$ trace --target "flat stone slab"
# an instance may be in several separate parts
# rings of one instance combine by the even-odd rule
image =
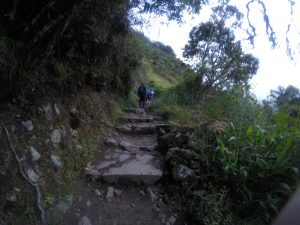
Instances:
[[[120,152],[117,150],[110,152],[110,156],[100,161],[98,165],[86,169],[86,175],[89,177],[93,177],[97,179],[100,179],[109,184],[114,183],[120,183],[124,182],[126,183],[151,184],[155,184],[163,175],[163,170],[162,159],[160,155],[148,153],[149,152],[141,153]]]
[[[125,161],[116,166],[112,166],[102,172],[99,172],[103,175],[101,176],[104,181],[108,183],[129,182],[148,184],[153,184],[157,182],[161,178],[163,174],[162,165],[159,157],[148,154],[136,154],[135,156]]]
[[[125,112],[131,113],[142,114],[144,114],[142,115],[146,114],[145,110],[141,108],[129,108],[125,109]]]

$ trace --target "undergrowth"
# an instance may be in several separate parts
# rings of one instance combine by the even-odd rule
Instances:
[[[199,163],[201,172],[189,183],[187,191],[187,211],[190,215],[190,219],[197,223],[208,225],[215,224],[237,224],[246,225],[270,223],[299,184],[299,171],[300,123],[299,115],[290,117],[289,113],[293,108],[293,112],[299,112],[300,106],[292,105],[286,105],[277,109],[273,110],[258,102],[255,97],[249,93],[247,87],[237,86],[229,90],[214,91],[202,96],[196,95],[191,84],[193,78],[192,76],[162,94],[155,104],[156,110],[168,119],[171,124],[181,125],[181,127],[190,126],[198,130],[193,136],[191,143],[195,156]],[[202,129],[208,124],[212,126],[218,121],[227,126],[216,132],[212,129]]]

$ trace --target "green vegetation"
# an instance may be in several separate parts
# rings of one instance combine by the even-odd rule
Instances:
[[[138,86],[140,82],[144,82],[146,86],[152,87],[157,95],[162,93],[169,88],[175,85],[178,79],[182,78],[184,74],[187,69],[186,65],[178,59],[176,59],[175,55],[171,47],[158,42],[153,43],[147,38],[142,34],[137,32],[133,32],[132,35],[132,43],[131,43],[137,54],[137,58],[139,58],[139,65],[136,69],[133,74],[133,82],[135,86]]]
[[[102,99],[79,99],[81,111],[87,121],[80,134],[73,133],[79,141],[70,145],[66,142],[61,144],[64,172],[61,179],[54,176],[45,178],[61,182],[59,191],[62,198],[72,193],[71,183],[82,173],[82,169],[91,161],[96,151],[100,136],[106,127],[114,125],[123,108],[136,106],[137,98],[131,89],[143,82],[155,90],[155,98],[153,107],[173,125],[178,129],[191,128],[193,152],[200,167],[200,172],[191,180],[187,180],[182,184],[186,197],[186,213],[199,224],[209,225],[228,224],[265,224],[271,221],[299,183],[300,112],[299,95],[300,91],[292,86],[271,91],[270,98],[261,104],[249,91],[249,79],[257,72],[258,60],[251,55],[244,53],[240,42],[236,41],[232,30],[240,25],[241,14],[226,1],[220,1],[219,6],[213,9],[211,20],[193,28],[190,34],[190,41],[186,44],[184,56],[193,63],[189,66],[177,59],[171,47],[158,42],[153,43],[143,35],[130,29],[130,25],[143,22],[138,18],[139,12],[166,15],[168,19],[181,21],[184,10],[194,13],[199,11],[206,0],[152,0],[123,1],[119,0],[44,1],[33,0],[29,1],[7,1],[2,3],[0,10],[0,102],[16,101],[25,117],[30,117],[30,109],[35,99],[45,97],[54,99],[67,93],[77,94],[79,90],[86,86],[91,86],[94,90],[118,96],[118,100],[111,99],[109,105]],[[1,149],[1,156],[3,177],[13,177],[15,171],[6,168],[12,168],[12,154]],[[25,196],[18,208],[32,223],[34,218],[35,210],[30,203],[32,200]],[[268,36],[274,45],[276,38],[267,15],[264,9],[264,19]],[[55,199],[50,193],[43,198],[44,205],[52,205]],[[14,139],[22,140],[21,144],[29,146],[33,140],[28,136]],[[10,179],[3,179],[6,183],[3,192],[15,185]],[[249,40],[253,43],[255,29],[250,23]],[[61,127],[62,121],[58,119],[51,124],[56,128]],[[259,5],[265,7],[263,1],[259,1]],[[210,124],[210,130],[204,124]]]
[[[213,21],[194,28],[190,35],[191,39],[185,50],[185,57],[194,57],[193,70],[187,71],[183,80],[178,78],[174,85],[164,91],[154,104],[155,109],[179,129],[189,128],[193,133],[191,143],[194,154],[200,165],[199,171],[193,179],[185,181],[182,186],[186,194],[186,208],[191,224],[195,223],[208,225],[215,224],[241,224],[246,225],[270,223],[299,184],[299,175],[300,117],[299,90],[291,86],[271,91],[271,98],[260,103],[249,91],[248,81],[255,73],[259,64],[253,56],[243,54],[240,44],[234,42],[234,35],[226,28],[225,23],[219,24],[220,21]],[[233,48],[227,49],[228,43]]]

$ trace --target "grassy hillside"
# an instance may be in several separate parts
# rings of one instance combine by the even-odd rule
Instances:
[[[186,65],[182,61],[177,59],[171,47],[158,42],[152,42],[146,37],[142,34],[137,32],[133,32],[132,37],[131,43],[136,50],[138,60],[139,58],[139,63],[138,68],[134,71],[133,76],[133,81],[135,86],[139,85],[140,82],[144,82],[148,86],[154,88],[156,94],[160,94],[173,86],[184,76],[187,69]]]

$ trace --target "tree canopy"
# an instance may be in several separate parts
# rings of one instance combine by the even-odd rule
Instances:
[[[273,105],[277,107],[279,107],[286,104],[291,104],[300,103],[300,90],[292,85],[289,85],[289,86],[285,88],[281,86],[278,87],[277,90],[271,90],[270,93],[270,100]]]
[[[210,21],[205,23],[202,23],[198,26],[194,27],[190,33],[190,39],[184,50],[184,57],[189,58],[197,74],[197,78],[203,91],[212,88],[220,89],[221,88],[228,87],[234,84],[245,83],[257,72],[259,61],[250,54],[245,54],[242,49],[240,41],[235,41],[235,36],[232,30],[226,26],[225,19],[232,16],[232,8],[227,12],[225,8],[226,13],[218,8]]]

